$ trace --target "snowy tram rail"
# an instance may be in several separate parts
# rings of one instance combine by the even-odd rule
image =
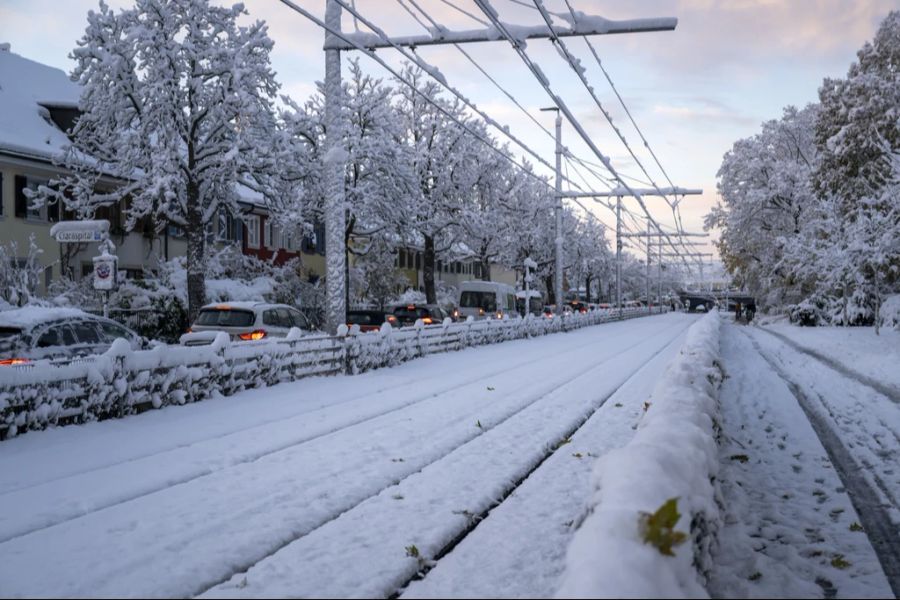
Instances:
[[[553,595],[563,572],[566,544],[584,517],[593,459],[629,442],[646,408],[644,402],[668,364],[678,353],[694,316],[677,313],[581,329],[567,335],[516,341],[431,357],[350,378],[314,378],[142,416],[35,433],[4,442],[0,463],[0,577],[3,594],[37,596],[348,596],[429,595],[422,585],[434,580],[445,594]],[[427,570],[423,581],[411,581]]]

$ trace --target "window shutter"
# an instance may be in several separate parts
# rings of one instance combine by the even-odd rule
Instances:
[[[15,202],[15,216],[24,219],[27,215],[27,199],[24,193],[27,183],[26,177],[21,175],[16,175],[14,180],[15,194],[14,198]]]

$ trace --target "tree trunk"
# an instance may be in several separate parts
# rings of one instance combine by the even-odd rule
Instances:
[[[848,319],[848,299],[847,292],[848,292],[846,283],[844,283],[843,288],[842,297],[843,295],[843,324],[845,327],[849,326]]]
[[[187,241],[187,284],[188,306],[188,320],[190,324],[194,322],[205,302],[205,273],[206,269],[205,248],[206,234],[203,221],[199,187],[195,182],[189,182],[187,188],[187,225],[186,229]]]
[[[481,266],[481,280],[486,281],[491,281],[491,266],[490,262],[488,258],[483,255],[480,260]]]
[[[547,291],[548,300],[548,304],[555,305],[556,303],[554,284],[554,278],[552,272],[545,277],[545,284]]]
[[[430,236],[424,236],[423,269],[423,278],[427,303],[432,304],[436,303],[435,276],[435,257],[434,238]]]
[[[349,224],[345,227],[344,248],[345,255],[344,268],[344,273],[345,283],[344,287],[345,295],[345,310],[349,310],[350,306],[350,241],[351,233],[355,225],[355,217],[351,217],[349,210],[346,210],[345,215],[346,223]],[[346,318],[343,320],[346,322]]]
[[[591,301],[591,292],[590,288],[592,280],[592,276],[586,276],[586,287],[585,285],[586,293],[585,302],[588,303],[592,302]]]

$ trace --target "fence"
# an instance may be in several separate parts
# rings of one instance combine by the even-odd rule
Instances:
[[[634,308],[621,311],[597,311],[560,317],[472,321],[432,325],[393,329],[386,325],[380,332],[358,334],[358,328],[342,329],[337,336],[306,336],[295,328],[286,338],[232,344],[223,332],[208,346],[162,346],[146,351],[132,351],[124,340],[117,340],[105,354],[62,362],[38,361],[24,365],[0,368],[0,439],[49,426],[120,417],[170,405],[178,405],[316,375],[355,374],[436,353],[569,330],[605,322],[649,315],[648,308]]]

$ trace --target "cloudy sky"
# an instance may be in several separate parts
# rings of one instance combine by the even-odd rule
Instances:
[[[762,121],[778,117],[785,105],[814,102],[823,77],[844,75],[858,48],[873,36],[879,22],[896,4],[896,0],[589,0],[569,0],[575,9],[612,19],[648,17],[678,17],[675,31],[592,37],[603,64],[669,176],[676,185],[704,189],[704,196],[687,197],[680,207],[685,230],[701,231],[703,215],[715,201],[716,172],[722,156],[736,140],[756,133]],[[98,4],[91,0],[1,0],[0,5],[0,42],[9,42],[16,53],[69,71],[73,65],[67,57],[85,27],[85,13]],[[311,94],[324,73],[321,30],[278,0],[247,0],[245,4],[251,18],[267,20],[275,46],[272,59],[284,92],[300,102]],[[421,47],[418,54],[441,70],[448,81],[552,163],[554,143],[481,74],[455,47]],[[645,177],[572,71],[547,42],[532,40],[527,50],[548,76],[555,91],[569,104],[596,144],[622,172],[641,179]],[[537,110],[551,103],[545,93],[505,41],[466,45],[470,55],[539,120],[552,130],[553,115]],[[656,184],[667,181],[639,139],[582,39],[568,38],[567,44],[587,68],[587,78]],[[392,35],[425,33],[397,0],[354,0],[358,10]],[[455,7],[482,17],[472,0],[414,0],[437,21],[451,29],[477,29],[480,25]],[[517,0],[491,0],[504,21],[528,25],[540,23],[540,15]],[[578,157],[598,162],[568,124],[564,125],[564,142]],[[671,212],[660,199],[646,199],[657,219],[672,224]],[[324,12],[324,0],[295,0],[320,17]],[[550,11],[566,11],[564,0],[544,0]],[[593,210],[604,222],[615,224],[608,210],[598,206]],[[373,73],[389,77],[379,66],[363,58],[363,65]],[[392,50],[382,50],[381,55],[393,65],[400,62]],[[343,29],[352,31],[355,23],[345,14]],[[112,7],[131,5],[127,0],[110,0]],[[625,201],[636,210],[635,201]]]

